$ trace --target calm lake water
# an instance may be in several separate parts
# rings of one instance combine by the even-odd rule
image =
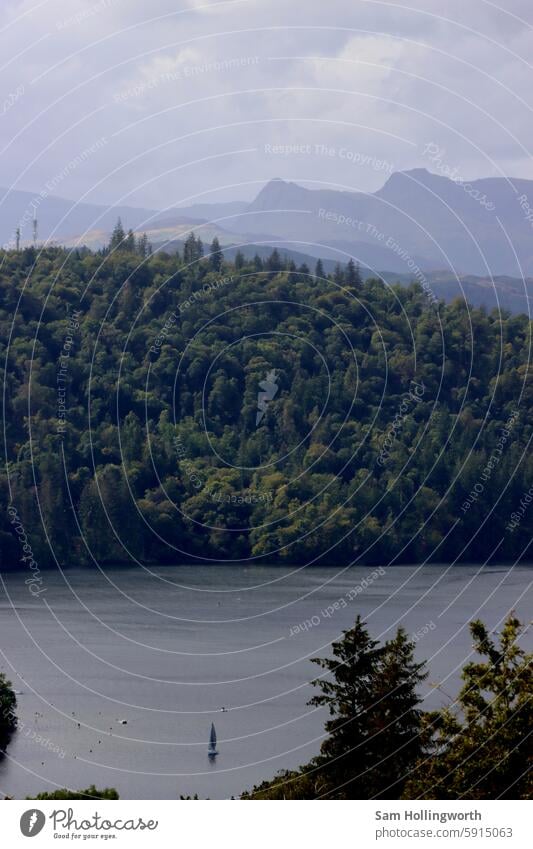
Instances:
[[[494,628],[513,607],[525,623],[531,614],[531,567],[391,567],[378,573],[368,568],[294,570],[264,567],[243,568],[224,565],[93,571],[73,569],[64,574],[45,573],[46,593],[32,599],[21,575],[5,574],[0,589],[0,670],[7,673],[19,695],[17,709],[22,724],[0,765],[0,792],[18,797],[57,787],[115,786],[123,798],[170,798],[197,793],[203,798],[227,798],[284,768],[296,767],[318,752],[326,713],[305,705],[313,691],[308,682],[319,670],[308,658],[328,653],[331,642],[362,613],[374,637],[387,639],[400,623],[411,633],[419,632],[417,652],[431,663],[424,693],[428,707],[446,702],[443,693],[456,694],[459,669],[472,649],[466,623],[477,616]],[[207,759],[207,746],[211,721],[217,728],[219,756],[212,765]]]

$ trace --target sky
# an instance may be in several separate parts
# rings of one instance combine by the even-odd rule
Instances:
[[[421,167],[469,180],[486,176],[533,177],[531,154],[533,90],[533,9],[530,0],[507,0],[504,7],[487,0],[415,0],[406,3],[375,0],[149,0],[0,0],[0,186],[37,192],[51,181],[55,194],[75,200],[166,209],[179,204],[253,198],[268,179],[278,177],[316,188],[371,191],[379,189],[392,171]]]

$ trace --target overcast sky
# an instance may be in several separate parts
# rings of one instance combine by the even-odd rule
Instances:
[[[0,150],[0,185],[36,192],[53,179],[59,196],[105,203],[123,203],[161,209],[179,203],[253,197],[266,180],[276,176],[309,185],[373,191],[382,185],[390,171],[423,166],[439,170],[424,152],[428,143],[439,148],[440,167],[447,166],[464,178],[504,175],[533,178],[531,157],[533,89],[533,10],[530,0],[505,0],[505,10],[486,0],[408,0],[404,3],[367,0],[235,0],[204,3],[197,0],[2,0],[0,8]],[[57,177],[72,160],[79,161],[62,180]]]

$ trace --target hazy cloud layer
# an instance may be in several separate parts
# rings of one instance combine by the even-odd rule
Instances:
[[[87,200],[162,208],[179,202],[253,196],[264,182],[274,176],[350,190],[376,190],[386,178],[386,169],[375,166],[376,158],[397,170],[430,165],[422,150],[429,141],[442,147],[445,161],[467,178],[503,174],[533,178],[530,150],[532,102],[533,11],[526,0],[508,0],[505,10],[484,0],[387,2],[332,0],[326,4],[304,0],[246,0],[178,3],[173,0],[52,0],[2,3],[0,15],[1,73],[0,185],[37,191],[63,170],[68,162],[96,143],[95,150],[58,185],[57,194],[76,199],[87,193]]]

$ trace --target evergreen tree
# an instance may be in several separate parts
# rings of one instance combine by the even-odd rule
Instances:
[[[144,233],[137,239],[137,252],[141,257],[146,258],[148,255],[148,242],[146,233]]]
[[[324,270],[323,264],[321,259],[318,259],[315,268],[315,276],[321,280],[325,278],[326,276]]]
[[[129,252],[134,253],[136,252],[136,245],[135,236],[132,229],[129,229],[126,237],[124,243],[124,249]]]
[[[185,241],[183,249],[183,259],[184,263],[188,266],[192,264],[196,259],[196,240],[194,235],[195,234],[191,232]]]
[[[375,680],[373,689],[374,707],[370,711],[369,722],[373,737],[367,748],[375,750],[372,757],[376,765],[365,778],[369,797],[398,798],[401,794],[410,771],[423,752],[421,733],[421,723],[424,715],[420,708],[421,700],[418,689],[427,676],[424,663],[417,663],[414,658],[414,643],[410,641],[404,629],[400,628],[393,639],[386,642],[380,663],[379,674]]]
[[[347,285],[352,286],[357,286],[361,285],[362,281],[359,263],[356,266],[352,258],[350,258],[346,268],[346,273],[345,278]]]
[[[120,217],[119,217],[115,226],[112,233],[109,245],[109,251],[112,252],[122,249],[124,246],[125,234]]]
[[[266,267],[268,271],[274,272],[278,272],[282,270],[282,263],[279,251],[275,248],[272,252],[267,259],[266,263]]]
[[[345,275],[341,265],[338,261],[335,265],[333,278],[335,283],[341,287],[344,283],[345,279]]]
[[[220,271],[222,267],[224,257],[220,247],[219,239],[215,236],[212,241],[210,248],[209,264],[211,269],[216,272]]]
[[[329,793],[336,798],[397,798],[402,789],[409,769],[421,754],[420,731],[421,713],[419,709],[420,698],[416,690],[426,676],[424,665],[414,661],[414,645],[400,628],[395,638],[380,646],[371,638],[359,615],[352,630],[344,632],[344,638],[332,646],[333,658],[313,659],[329,674],[312,682],[323,692],[311,700],[310,705],[326,705],[332,717],[325,726],[328,735],[315,762],[320,768]]]
[[[326,706],[331,717],[325,724],[327,736],[317,757],[297,771],[281,773],[272,782],[265,782],[252,792],[251,798],[319,798],[327,797],[340,799],[375,798],[399,798],[407,778],[422,753],[420,697],[416,690],[426,677],[424,664],[414,661],[414,645],[401,627],[394,638],[381,645],[371,638],[364,623],[358,615],[353,628],[343,633],[343,638],[332,645],[332,657],[313,659],[326,673],[311,683],[322,691],[308,702],[313,706]]]
[[[236,271],[240,271],[243,267],[245,262],[245,258],[243,254],[239,249],[235,255],[234,263]]]
[[[364,747],[370,735],[368,711],[374,707],[372,695],[384,650],[370,636],[360,616],[358,616],[352,629],[345,631],[342,639],[332,644],[332,658],[313,658],[312,661],[326,671],[327,675],[310,682],[323,692],[311,699],[309,704],[313,706],[327,706],[332,717],[324,726],[328,735],[321,747],[321,753],[315,762],[321,767],[329,793],[340,794],[344,798],[364,798],[367,777],[364,773],[368,765]]]

